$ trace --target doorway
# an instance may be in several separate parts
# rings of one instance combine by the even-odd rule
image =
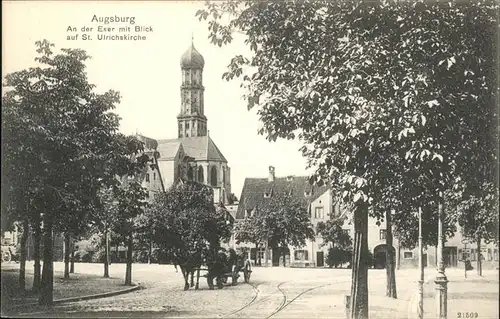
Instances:
[[[386,244],[382,244],[377,246],[374,248],[374,268],[377,269],[384,269],[386,265],[386,258],[387,246]],[[393,260],[393,264],[395,264],[396,255],[395,253],[395,249],[396,248],[392,247]]]
[[[319,251],[317,252],[316,253],[316,261],[317,267],[324,267],[324,253],[323,251]]]
[[[457,247],[455,246],[451,247],[444,247],[443,250],[443,255],[444,263],[446,268],[453,267],[457,267]]]

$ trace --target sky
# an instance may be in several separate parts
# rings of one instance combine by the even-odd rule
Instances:
[[[195,15],[196,11],[203,8],[205,2],[111,1],[100,2],[94,1],[2,1],[2,75],[36,65],[35,41],[46,39],[55,44],[56,51],[62,48],[82,48],[93,58],[87,62],[87,72],[90,83],[95,84],[97,92],[104,92],[111,89],[120,92],[122,99],[115,111],[122,117],[120,131],[126,134],[138,133],[156,139],[177,138],[177,115],[180,110],[180,90],[181,80],[180,57],[189,46],[193,38],[196,49],[204,56],[205,62],[203,77],[205,92],[205,114],[208,119],[209,134],[226,158],[231,169],[232,191],[239,199],[245,177],[268,177],[268,166],[275,166],[277,176],[306,175],[306,160],[298,150],[301,145],[298,141],[279,140],[275,142],[268,142],[265,137],[257,134],[257,130],[262,126],[255,111],[248,111],[239,82],[222,80],[222,75],[226,70],[231,58],[238,53],[250,56],[250,51],[244,44],[242,35],[236,35],[236,40],[231,45],[221,48],[209,43],[207,22],[199,22]],[[144,41],[97,40],[97,26],[120,27],[125,25],[151,27],[152,31],[136,33],[147,37]],[[119,23],[105,24],[91,21],[95,15],[99,17],[134,17],[135,24]],[[82,40],[82,34],[90,34],[92,40]],[[68,40],[68,36],[78,35],[77,40]],[[93,32],[82,32],[82,28],[91,28]],[[117,31],[105,34],[122,34]],[[74,28],[78,31],[67,31]]]

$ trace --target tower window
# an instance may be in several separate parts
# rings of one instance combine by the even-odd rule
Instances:
[[[153,173],[153,180],[156,180],[156,173]]]
[[[145,180],[146,182],[150,182],[150,176],[148,172],[145,176]]]

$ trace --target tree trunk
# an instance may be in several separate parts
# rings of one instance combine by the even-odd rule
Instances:
[[[27,246],[27,242],[29,234],[29,223],[27,219],[26,218],[23,222],[23,231],[20,243],[20,260],[19,258],[20,264],[19,285],[21,291],[25,290],[26,277],[25,276],[26,272],[26,268]]]
[[[39,304],[48,306],[52,305],[53,301],[53,245],[52,222],[52,218],[50,213],[45,213],[44,220],[43,248],[43,264],[42,277],[40,289],[41,293],[39,299]]]
[[[40,261],[41,239],[41,226],[39,220],[33,223],[33,240],[34,248],[33,252],[34,266],[34,278],[32,290],[37,292],[40,287],[41,281],[41,265]]]
[[[368,228],[368,204],[364,202],[359,201],[354,205],[356,205],[354,213],[354,249],[352,271],[351,299],[350,306],[350,318],[355,319],[368,319],[368,268],[369,264],[368,255],[368,244],[367,240]]]
[[[482,276],[482,260],[481,255],[482,257],[481,250],[481,238],[478,238],[477,241],[477,249],[478,253],[477,264],[477,272],[479,276]]]
[[[283,266],[286,267],[286,251],[284,246],[282,249],[283,262]]]
[[[74,242],[72,242],[71,246],[71,250],[70,267],[70,273],[74,273],[75,271],[75,262],[74,260],[75,256]]]
[[[392,225],[392,211],[388,211],[386,214],[386,244],[387,248],[386,253],[386,275],[387,279],[386,296],[392,298],[397,299],[397,294],[395,277],[394,260],[393,244]]]
[[[131,233],[129,236],[128,242],[127,253],[126,273],[125,281],[125,285],[132,285],[132,263],[133,243],[133,237]]]
[[[152,260],[152,239],[150,235],[149,242],[148,258],[148,264],[151,264]]]
[[[104,237],[105,235],[105,247],[104,266],[104,278],[109,278],[109,241],[108,230],[106,227]]]
[[[70,266],[69,268],[70,260],[70,242],[71,238],[69,234],[66,233],[64,239],[64,265],[65,263],[64,272],[64,279],[69,279],[70,277]]]

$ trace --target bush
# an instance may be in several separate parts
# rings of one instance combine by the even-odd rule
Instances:
[[[91,259],[91,255],[89,252],[81,250],[82,251],[79,251],[75,252],[74,257],[74,261],[77,262],[91,262],[92,258]]]
[[[350,248],[345,248],[347,249],[337,247],[333,247],[328,250],[327,260],[326,258],[326,264],[330,267],[334,267],[336,268],[343,265],[351,262],[352,256],[352,249]]]
[[[143,263],[147,263],[148,261],[148,251],[144,250],[140,250],[138,251],[134,251],[132,255],[133,261],[134,262]]]
[[[353,252],[351,247],[345,248],[334,247],[329,249],[326,261],[326,263],[330,268],[334,267],[336,268],[346,264],[346,268],[350,268],[353,266],[351,265],[353,256]],[[369,250],[366,257],[367,263],[369,268],[373,267],[375,261],[372,253]]]
[[[95,263],[104,263],[105,259],[105,250],[101,248],[101,249],[96,250],[92,256],[92,262]]]

